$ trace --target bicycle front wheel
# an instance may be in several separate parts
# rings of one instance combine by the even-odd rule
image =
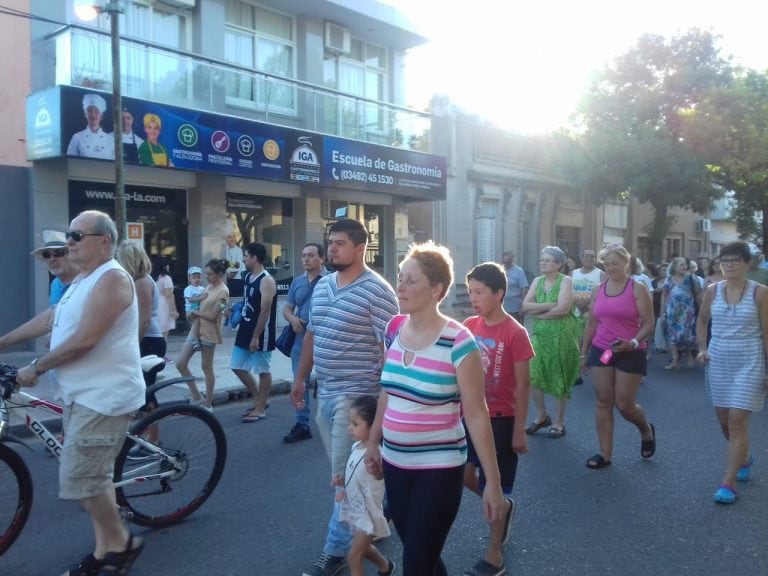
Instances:
[[[33,495],[32,477],[23,459],[6,445],[0,443],[0,556],[4,555],[18,537],[22,530],[27,520],[31,510]]]
[[[163,527],[178,522],[198,509],[212,493],[219,481],[226,461],[226,440],[224,432],[218,420],[200,407],[189,405],[173,405],[158,409],[131,426],[128,437],[116,461],[114,478],[118,504],[129,512],[130,521],[142,526]],[[153,446],[145,447],[131,439],[133,435],[152,442]]]

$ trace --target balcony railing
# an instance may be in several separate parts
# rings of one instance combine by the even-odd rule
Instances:
[[[431,118],[429,114],[390,104],[353,96],[307,83],[260,72],[244,67],[142,41],[121,38],[121,85],[123,96],[228,115],[233,115],[340,137],[428,152],[434,152],[430,140]],[[35,88],[42,89],[57,85],[71,85],[112,91],[112,78],[109,34],[93,29],[72,25],[63,28],[48,36],[35,47],[35,57],[42,62],[42,77],[38,77]]]

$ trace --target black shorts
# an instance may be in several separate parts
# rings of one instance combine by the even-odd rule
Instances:
[[[611,367],[625,373],[646,375],[647,367],[647,358],[645,349],[621,352],[614,352],[612,357],[608,364],[603,364],[599,359],[605,350],[591,345],[589,351],[587,361],[588,367]]]
[[[156,355],[161,358],[165,357],[167,349],[166,340],[162,337],[144,337],[140,342],[140,355],[143,357],[149,355]],[[140,410],[145,412],[155,408],[158,406],[157,400],[154,394],[146,394],[146,404]],[[158,370],[154,370],[149,373],[143,373],[145,384],[148,387],[155,383]]]
[[[496,456],[500,474],[502,491],[507,495],[511,494],[515,481],[518,462],[518,456],[512,448],[512,441],[514,425],[514,417],[506,417],[500,416],[490,418],[496,451]],[[473,445],[469,432],[465,426],[468,448],[468,455],[467,460],[469,464],[473,464],[479,469],[480,490],[485,487],[485,476],[478,457]]]

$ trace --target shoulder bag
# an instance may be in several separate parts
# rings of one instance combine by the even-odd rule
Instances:
[[[277,349],[286,356],[290,357],[295,340],[296,334],[293,329],[292,325],[289,322],[283,329],[281,333],[275,341],[275,348]],[[310,283],[307,293],[300,303],[296,302],[296,310],[300,309],[308,300],[311,296],[317,283],[321,276],[319,274],[318,277]]]

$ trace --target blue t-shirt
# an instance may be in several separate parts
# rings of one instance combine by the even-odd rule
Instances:
[[[305,328],[309,317],[309,313],[311,302],[311,297],[307,298],[310,288],[310,282],[306,271],[301,276],[295,277],[292,281],[287,295],[285,305],[294,308],[293,314],[305,322]],[[304,332],[295,335],[294,345],[293,350],[300,350],[303,342]],[[317,283],[324,276],[328,274],[327,268],[322,267],[320,273],[320,277],[316,278]]]
[[[69,286],[64,284],[58,277],[55,277],[51,283],[50,287],[49,306],[52,307],[56,305],[61,299]]]

